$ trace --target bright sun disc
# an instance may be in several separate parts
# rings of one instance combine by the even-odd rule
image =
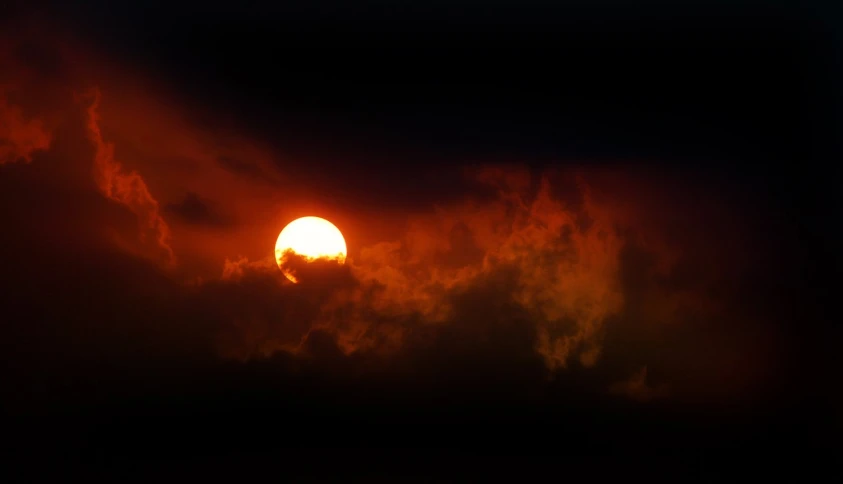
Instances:
[[[296,278],[283,268],[282,264],[284,255],[287,250],[291,250],[296,254],[304,257],[309,260],[324,258],[337,260],[341,264],[345,262],[347,251],[345,240],[338,228],[328,221],[319,217],[309,216],[297,219],[287,225],[278,236],[275,247],[275,256],[277,264],[287,278],[293,282],[297,282]]]

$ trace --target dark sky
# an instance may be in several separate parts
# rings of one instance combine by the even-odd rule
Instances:
[[[725,164],[789,158],[825,140],[834,111],[833,89],[840,75],[835,56],[839,48],[831,8],[741,6],[741,2],[675,7],[640,4],[623,8],[611,2],[588,3],[526,2],[523,6],[470,4],[395,6],[390,2],[353,3],[317,1],[304,6],[286,2],[201,8],[175,2],[137,6],[106,7],[110,2],[86,2],[84,7],[67,4],[63,18],[99,47],[165,78],[173,87],[220,112],[232,113],[288,150],[313,152],[315,139],[325,154],[370,158],[377,154],[417,152],[417,158],[526,157],[541,160],[582,157],[614,160],[618,158],[722,159]]]
[[[0,201],[2,264],[3,411],[11,430],[8,447],[26,463],[70,462],[72,468],[141,479],[159,472],[191,479],[317,476],[420,476],[445,480],[510,471],[522,481],[547,473],[558,480],[581,476],[594,480],[743,464],[769,473],[773,462],[808,453],[816,470],[830,461],[841,426],[839,297],[841,222],[841,8],[817,3],[690,2],[681,7],[653,2],[354,2],[304,3],[41,2],[0,6]],[[346,237],[353,262],[341,267],[313,265],[300,285],[291,285],[266,258],[279,229],[295,217],[316,214],[334,221]]]
[[[319,2],[250,3],[213,7],[167,2],[115,8],[108,2],[85,2],[86,7],[66,6],[64,18],[99,47],[156,75],[209,113],[199,115],[206,123],[237,123],[293,156],[315,160],[303,168],[321,181],[325,163],[337,163],[337,169],[377,170],[378,176],[358,182],[378,206],[412,192],[415,198],[424,195],[403,181],[423,178],[428,185],[460,191],[438,172],[456,162],[516,160],[540,166],[566,160],[606,163],[644,162],[675,167],[690,163],[705,170],[725,168],[749,184],[760,166],[789,180],[788,164],[821,161],[840,152],[831,142],[839,128],[840,41],[833,8],[795,3],[775,6],[757,2],[692,2],[681,7],[646,2],[625,6],[617,2],[492,2],[437,2],[402,6],[389,2]],[[344,182],[336,180],[331,189],[342,190]]]

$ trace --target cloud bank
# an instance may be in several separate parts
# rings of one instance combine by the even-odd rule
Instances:
[[[400,214],[355,213],[353,196],[334,204],[301,202],[318,198],[295,174],[295,163],[240,134],[199,125],[188,108],[136,86],[144,81],[102,75],[108,69],[69,74],[63,83],[75,89],[49,90],[63,121],[48,133],[38,115],[28,116],[0,95],[0,176],[5,206],[37,197],[38,212],[4,211],[3,251],[11,290],[5,296],[23,317],[5,326],[10,368],[27,364],[48,366],[58,382],[65,371],[77,378],[106,366],[160,376],[160,370],[226,363],[243,365],[283,360],[285,372],[299,365],[316,365],[330,374],[411,382],[419,388],[468,388],[500,398],[540,394],[547,381],[565,381],[591,392],[648,402],[661,400],[722,401],[759,393],[773,373],[779,335],[763,323],[776,316],[750,301],[771,293],[759,290],[758,273],[769,265],[744,217],[753,209],[732,205],[728,193],[712,193],[703,183],[629,167],[596,171],[574,163],[538,171],[523,164],[475,164],[464,171],[464,197]],[[291,260],[302,280],[292,285],[276,267],[271,253],[278,231],[291,219],[319,208],[345,232],[351,250],[346,265]],[[69,99],[81,84],[93,95]]]
[[[169,227],[160,214],[158,202],[151,194],[144,180],[139,173],[132,171],[127,172],[115,159],[114,144],[104,141],[99,123],[100,117],[98,110],[102,93],[96,88],[93,92],[93,100],[87,109],[87,124],[90,140],[95,145],[94,176],[97,186],[104,195],[112,200],[125,205],[138,217],[142,239],[152,238],[151,243],[158,246],[166,263],[175,264],[175,256],[170,245],[171,232]]]
[[[51,137],[40,120],[27,118],[19,107],[9,103],[7,96],[7,90],[0,86],[0,164],[22,161],[27,163],[31,161],[36,152],[45,150],[50,147]]]

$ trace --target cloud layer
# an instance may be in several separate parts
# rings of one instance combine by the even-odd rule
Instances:
[[[754,301],[774,293],[758,283],[774,252],[759,251],[759,237],[749,220],[759,214],[752,205],[735,205],[733,192],[709,190],[705,183],[630,165],[617,169],[596,170],[572,164],[540,170],[521,164],[475,164],[465,169],[463,197],[403,212],[356,213],[352,196],[328,203],[330,193],[297,177],[294,162],[239,133],[200,125],[194,112],[153,89],[141,89],[146,81],[125,78],[101,67],[80,70],[62,81],[74,89],[44,91],[64,101],[29,117],[0,95],[0,153],[3,202],[11,207],[23,200],[39,200],[31,215],[5,209],[4,254],[14,290],[6,295],[24,317],[5,328],[9,340],[27,351],[9,349],[11,357],[81,376],[103,362],[125,371],[134,366],[187,369],[194,365],[275,363],[284,372],[310,365],[342,378],[374,378],[444,395],[472,391],[501,398],[532,398],[546,390],[547,381],[562,381],[579,391],[640,401],[726,401],[761,394],[773,377],[781,336],[764,322],[776,316]],[[300,284],[291,284],[276,267],[271,251],[279,230],[292,219],[315,211],[336,223],[346,235],[350,251],[347,264],[289,262],[297,265]],[[47,111],[62,111],[62,124],[41,122]],[[49,309],[38,306],[43,297],[52,300]],[[91,92],[72,101],[72,92]]]
[[[144,180],[139,173],[132,171],[127,172],[115,159],[114,144],[104,141],[100,127],[100,116],[98,110],[102,93],[96,88],[93,92],[93,100],[87,109],[87,126],[90,138],[95,147],[94,172],[95,181],[99,189],[107,198],[127,206],[138,218],[143,241],[158,247],[166,264],[175,264],[175,256],[170,245],[171,232],[168,225],[161,216],[158,202],[151,194]]]
[[[0,165],[17,161],[30,162],[35,153],[49,148],[51,137],[39,119],[27,119],[20,108],[10,103],[7,98],[7,91],[0,84]]]

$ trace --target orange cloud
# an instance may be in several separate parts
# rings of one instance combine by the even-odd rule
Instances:
[[[571,356],[576,354],[583,365],[590,366],[595,363],[599,352],[599,340],[602,326],[607,317],[620,311],[624,300],[618,282],[618,257],[622,243],[612,224],[612,220],[600,215],[592,205],[583,187],[584,215],[592,217],[588,227],[578,222],[578,214],[552,197],[550,183],[543,178],[538,194],[526,209],[516,215],[511,232],[495,254],[499,261],[513,263],[519,268],[521,283],[515,299],[535,311],[540,321],[538,350],[551,368],[566,366]]]
[[[98,111],[101,95],[97,88],[93,93],[94,99],[87,109],[87,122],[88,134],[95,147],[94,177],[99,190],[108,198],[126,206],[137,216],[142,229],[141,236],[142,240],[152,237],[154,243],[162,254],[166,263],[172,265],[176,260],[175,255],[170,245],[171,232],[169,227],[160,214],[158,202],[151,194],[143,178],[135,171],[128,172],[115,160],[113,143],[105,142],[100,129],[100,117]]]
[[[253,261],[272,253],[274,242],[282,227],[300,211],[290,200],[308,200],[308,196],[300,196],[303,184],[293,181],[292,172],[286,174],[277,166],[272,152],[233,129],[198,124],[195,108],[188,109],[181,100],[159,84],[140,75],[131,77],[109,65],[96,64],[88,60],[88,77],[97,80],[99,103],[96,95],[89,99],[86,128],[97,149],[95,174],[100,191],[128,206],[138,215],[149,241],[147,248],[156,251],[156,258],[168,260],[170,251],[179,263],[171,269],[183,280],[192,280],[199,275],[206,280],[219,278],[221,261],[242,255]]]
[[[268,257],[262,260],[251,262],[245,257],[241,256],[235,260],[230,260],[226,258],[220,279],[224,281],[236,281],[244,277],[248,271],[257,271],[266,270],[274,267],[275,263],[272,257]]]
[[[499,193],[495,201],[473,201],[437,209],[434,215],[414,218],[401,239],[362,248],[356,258],[347,261],[355,283],[326,294],[308,327],[334,335],[341,349],[347,353],[364,350],[392,351],[400,347],[407,334],[428,326],[449,325],[457,315],[458,295],[505,274],[506,287],[488,289],[488,298],[503,298],[526,310],[537,334],[535,349],[550,370],[565,368],[574,358],[583,366],[593,366],[599,359],[604,322],[622,309],[624,300],[619,284],[619,252],[623,244],[608,213],[591,201],[586,185],[580,184],[577,196],[582,199],[581,207],[570,207],[555,198],[548,178],[541,178],[536,191],[522,171],[508,178],[507,172],[497,168],[478,174],[477,179],[497,185]],[[244,258],[234,262],[226,260],[222,279],[238,280],[250,271],[278,271],[271,264],[253,263]]]
[[[31,162],[34,152],[48,149],[51,142],[51,136],[45,129],[40,120],[26,118],[20,108],[8,103],[5,91],[0,85],[0,164],[18,161]]]
[[[438,213],[427,220],[416,222],[399,244],[384,244],[362,251],[360,260],[355,262],[355,274],[363,281],[374,282],[384,286],[376,303],[381,310],[388,308],[393,312],[416,311],[428,321],[442,321],[448,319],[450,307],[449,294],[477,279],[489,277],[495,272],[509,267],[515,271],[516,282],[510,295],[515,302],[530,310],[537,325],[538,341],[536,349],[551,369],[565,367],[574,356],[585,366],[592,366],[598,358],[602,325],[607,318],[621,310],[623,298],[618,282],[618,256],[622,243],[609,218],[590,202],[586,192],[583,213],[579,213],[552,197],[549,180],[541,180],[537,194],[531,197],[529,177],[521,170],[509,175],[499,168],[478,172],[478,180],[496,185],[499,190],[498,200],[488,203],[470,202],[464,205],[439,209]],[[595,217],[587,228],[577,221],[583,214]]]
[[[194,121],[214,112],[185,109],[176,99],[153,89],[154,82],[100,66],[71,84],[100,85],[86,109],[85,132],[69,153],[54,154],[80,126],[75,126],[58,136],[50,154],[60,162],[88,151],[88,140],[95,148],[93,174],[97,191],[126,209],[129,233],[135,233],[133,213],[147,242],[143,255],[172,264],[178,255],[178,271],[185,283],[171,298],[187,297],[188,320],[198,325],[190,336],[214,334],[220,356],[237,359],[264,358],[280,351],[305,357],[314,340],[329,341],[344,355],[389,354],[397,360],[425,344],[428,357],[456,340],[458,359],[480,347],[497,360],[501,346],[539,368],[558,372],[572,365],[606,368],[613,353],[631,352],[611,379],[599,383],[600,390],[648,360],[652,373],[670,381],[671,399],[690,392],[682,384],[709,393],[731,382],[728,393],[761,375],[757,333],[737,335],[728,328],[737,317],[739,291],[732,285],[748,251],[737,244],[740,225],[725,223],[727,217],[741,218],[740,207],[707,208],[682,192],[689,186],[626,171],[611,175],[590,172],[579,178],[568,172],[537,174],[521,166],[474,166],[467,175],[481,187],[461,202],[442,205],[425,215],[403,213],[387,222],[382,209],[364,214],[347,196],[335,196],[339,221],[315,199],[332,199],[330,191],[296,175],[295,163],[285,170],[276,153],[233,131]],[[340,224],[353,248],[345,267],[314,268],[322,273],[310,282],[291,285],[274,265],[273,243],[283,225],[303,212],[316,212]],[[50,147],[50,129],[25,114],[34,109],[42,120],[50,119],[35,107],[11,105],[0,95],[0,163],[30,159],[36,151]],[[663,389],[650,385],[646,368],[610,388],[612,392],[641,400],[664,396]],[[625,259],[632,244],[649,260],[636,265]],[[494,332],[504,326],[522,337],[513,344]],[[81,209],[73,213],[94,219],[87,227],[103,222]],[[378,223],[392,226],[384,237],[373,227]],[[179,328],[185,308],[170,314]],[[113,206],[86,186],[96,203]],[[717,302],[731,305],[728,311],[711,312]],[[407,222],[406,230],[396,235],[396,222]],[[612,348],[607,333],[622,335]],[[55,220],[67,217],[60,205]]]
[[[274,297],[285,299],[303,290],[280,280],[260,286],[267,294],[240,312],[223,311],[221,353],[242,359],[268,355],[275,351],[297,352],[311,335],[328,333],[344,353],[376,352],[397,353],[427,329],[453,326],[466,317],[458,297],[481,286],[490,300],[511,304],[526,312],[525,323],[533,331],[531,352],[554,372],[572,365],[595,366],[605,359],[605,337],[612,318],[628,310],[631,298],[644,324],[681,323],[690,311],[702,316],[712,304],[701,287],[715,271],[696,273],[693,284],[683,288],[670,280],[678,275],[677,261],[689,258],[681,251],[696,250],[687,240],[664,237],[667,228],[678,226],[663,207],[664,200],[683,200],[678,196],[662,196],[659,191],[670,189],[625,172],[611,175],[588,172],[578,179],[570,173],[537,174],[516,165],[508,167],[474,167],[467,175],[482,187],[462,202],[439,206],[428,215],[402,214],[407,227],[403,234],[374,237],[370,224],[379,224],[380,214],[348,215],[339,225],[369,236],[366,246],[347,236],[351,250],[347,267],[357,284],[319,292],[318,304],[301,313],[275,307]],[[103,193],[133,209],[160,250],[163,243],[178,255],[183,279],[222,282],[237,288],[255,274],[273,281],[280,275],[271,258],[272,242],[286,222],[312,209],[295,205],[321,194],[304,191],[293,170],[284,171],[274,155],[224,131],[201,129],[178,114],[178,105],[116,83],[102,88],[110,102],[100,107],[97,97],[88,112],[88,131],[96,147],[97,185]],[[633,239],[654,257],[654,264],[638,272],[646,281],[635,293],[622,286],[622,252]],[[223,213],[201,218],[174,217],[164,224],[157,201],[173,207],[192,193]],[[114,144],[103,142],[103,132],[121,149],[121,163],[114,162]],[[199,223],[215,217],[235,221],[231,224]],[[675,209],[679,215],[706,211]],[[712,220],[708,226],[721,227],[721,220]],[[313,210],[334,221],[332,214]],[[200,283],[197,288],[204,291],[210,284]],[[471,321],[482,331],[482,321]]]

